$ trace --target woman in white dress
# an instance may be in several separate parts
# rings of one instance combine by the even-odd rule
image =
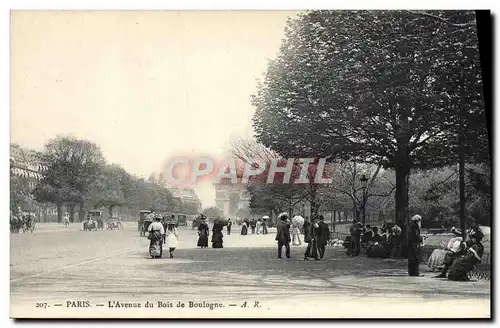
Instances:
[[[166,242],[165,242],[168,246],[169,248],[170,258],[173,258],[173,254],[175,250],[178,246],[178,239],[179,235],[178,230],[175,223],[169,222],[167,226],[166,237]]]

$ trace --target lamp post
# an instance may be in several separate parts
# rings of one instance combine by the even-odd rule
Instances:
[[[366,200],[367,194],[366,196],[367,183],[368,179],[364,173],[360,179],[360,180],[362,184],[363,191],[362,216],[362,222],[363,226],[365,225],[366,221],[366,209],[365,211]]]

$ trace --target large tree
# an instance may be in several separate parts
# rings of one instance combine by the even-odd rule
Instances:
[[[342,158],[379,165],[394,169],[396,174],[396,190],[395,194],[397,222],[404,226],[408,217],[408,177],[412,168],[427,168],[449,164],[456,142],[450,135],[450,131],[457,131],[458,107],[462,109],[461,119],[474,115],[477,130],[485,130],[484,120],[480,119],[483,111],[479,59],[473,12],[449,11],[429,13],[402,11],[314,11],[302,15],[287,24],[284,40],[277,58],[271,62],[264,80],[252,100],[256,109],[254,124],[257,140],[284,156]],[[485,143],[483,138],[467,140],[471,145],[467,149],[478,148],[473,143]],[[457,80],[461,83],[463,89],[457,88]]]
[[[105,160],[99,147],[90,141],[78,139],[73,137],[59,136],[51,140],[45,145],[43,156],[48,168],[36,191],[37,198],[42,201],[48,201],[58,204],[58,221],[60,222],[62,218],[62,204],[67,202],[80,204],[80,220],[83,216],[83,209],[85,198],[98,177],[105,162]]]

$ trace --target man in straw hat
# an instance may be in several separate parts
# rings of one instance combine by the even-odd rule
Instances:
[[[420,250],[420,246],[423,240],[420,234],[420,232],[422,217],[417,214],[412,217],[409,229],[408,248],[408,272],[409,276],[419,276]]]

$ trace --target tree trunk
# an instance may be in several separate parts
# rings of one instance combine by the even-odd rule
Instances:
[[[110,205],[108,208],[108,212],[110,219],[113,215],[113,205]]]
[[[74,221],[75,215],[75,204],[70,204],[69,209],[70,213],[68,214],[70,214],[70,218],[69,218],[71,223],[75,222]]]
[[[79,205],[79,221],[82,222],[84,221],[85,214],[84,209],[84,203],[82,200]]]
[[[466,201],[465,194],[465,158],[464,153],[462,147],[459,147],[459,187],[460,209],[460,227],[462,234],[463,240],[466,240],[466,220],[465,205]]]
[[[406,231],[408,231],[409,224],[408,209],[409,204],[408,201],[408,187],[409,169],[409,165],[402,163],[398,163],[399,165],[395,167],[396,173],[396,190],[395,195],[396,217],[396,224]]]
[[[60,223],[62,222],[62,218],[63,214],[62,211],[63,211],[62,207],[63,205],[62,203],[58,203],[57,206],[57,222]]]

